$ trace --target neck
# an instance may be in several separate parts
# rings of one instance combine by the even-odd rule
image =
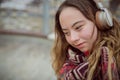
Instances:
[[[85,51],[84,53],[86,57],[87,56],[89,55],[89,51]]]

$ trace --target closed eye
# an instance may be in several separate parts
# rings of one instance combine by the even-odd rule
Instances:
[[[64,32],[65,37],[66,36],[69,36],[71,34],[68,32]]]
[[[80,28],[81,27],[77,27],[75,28],[76,30]]]
[[[82,26],[79,26],[74,29],[76,30],[81,30]]]

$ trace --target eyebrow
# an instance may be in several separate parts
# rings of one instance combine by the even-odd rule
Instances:
[[[77,24],[81,22],[84,22],[80,20],[80,21],[75,22],[72,26],[73,27]],[[61,29],[64,30],[68,30],[66,29]]]

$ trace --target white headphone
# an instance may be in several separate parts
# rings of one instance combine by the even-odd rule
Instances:
[[[97,11],[96,14],[96,21],[97,23],[100,27],[100,29],[106,29],[104,28],[102,27],[107,27],[108,30],[108,26],[111,27],[113,26],[112,15],[110,11],[106,8],[104,8],[101,2],[95,2],[97,6],[100,10],[101,11]]]

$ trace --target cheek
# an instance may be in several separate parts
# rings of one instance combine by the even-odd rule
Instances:
[[[93,30],[89,30],[88,33],[85,34],[85,38],[90,44],[94,44],[97,38],[97,31],[96,27],[93,27]]]
[[[97,29],[95,25],[92,25],[92,27],[88,27],[84,30],[82,34],[84,37],[84,39],[91,40],[97,36]]]
[[[73,42],[70,37],[65,37],[67,42],[69,43],[67,44],[71,44],[69,45],[74,46],[73,43]]]
[[[69,37],[65,37],[67,42],[70,44],[71,44],[70,38]]]
[[[81,37],[86,40],[89,40],[90,39],[92,35],[92,31],[88,30],[86,30],[81,33]]]

